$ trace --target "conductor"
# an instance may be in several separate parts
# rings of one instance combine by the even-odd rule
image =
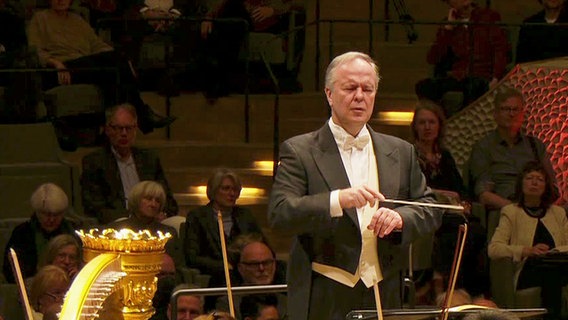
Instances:
[[[349,52],[334,58],[327,69],[325,79],[325,93],[331,109],[331,119],[319,130],[291,138],[281,145],[278,168],[270,197],[268,216],[272,228],[293,232],[295,236],[288,265],[288,313],[291,319],[299,320],[344,319],[348,312],[355,309],[375,309],[374,284],[379,283],[382,308],[401,308],[401,271],[406,262],[406,250],[413,239],[436,229],[441,222],[441,212],[436,209],[416,206],[387,207],[378,203],[386,198],[433,202],[433,197],[421,172],[413,145],[400,139],[375,132],[367,123],[372,114],[379,81],[378,67],[370,56],[357,52]]]

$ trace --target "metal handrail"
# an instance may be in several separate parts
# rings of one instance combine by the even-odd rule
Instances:
[[[184,289],[180,289],[173,292],[170,300],[170,304],[172,312],[171,314],[172,320],[177,320],[177,301],[179,296],[184,295],[212,296],[223,295],[227,293],[227,287],[218,287],[214,288],[204,288]],[[263,294],[266,293],[276,293],[287,292],[288,288],[287,284],[281,285],[269,285],[247,286],[232,287],[231,291],[233,295]]]

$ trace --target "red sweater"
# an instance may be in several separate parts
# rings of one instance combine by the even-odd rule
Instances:
[[[486,23],[499,22],[501,19],[499,13],[486,8],[476,8],[472,11],[470,22],[474,23],[476,22],[485,23],[485,25],[455,25],[452,30],[448,30],[441,26],[438,30],[435,40],[427,55],[427,60],[429,64],[436,64],[443,60],[448,54],[450,49],[453,54],[454,58],[452,66],[451,76],[459,80],[469,76],[474,76],[484,78],[490,81],[493,77],[500,79],[504,74],[506,66],[508,62],[508,52],[509,46],[503,29],[496,25],[486,25]],[[470,59],[473,58],[473,64],[470,71]]]

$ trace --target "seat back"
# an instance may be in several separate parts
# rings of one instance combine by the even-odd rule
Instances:
[[[90,84],[74,84],[68,85],[57,86],[44,92],[44,96],[48,116],[56,118],[72,115],[76,115],[84,113],[100,113],[104,112],[103,99],[100,91],[97,86]]]
[[[60,150],[52,123],[37,123],[33,124],[0,125],[0,151],[0,191],[0,202],[3,206],[0,218],[30,217],[31,211],[29,199],[34,190],[42,183],[52,182],[60,186],[66,193],[69,198],[70,203],[78,213],[82,212],[79,201],[78,169],[60,159]]]
[[[8,284],[0,284],[0,315],[5,319],[25,319],[23,308],[21,306],[19,296],[18,288],[16,284]]]

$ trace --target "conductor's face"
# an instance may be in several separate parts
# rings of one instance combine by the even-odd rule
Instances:
[[[333,121],[342,127],[349,133],[356,136],[364,125],[368,122],[373,112],[375,97],[377,89],[376,84],[376,74],[374,68],[367,62],[358,58],[338,66],[335,70],[334,81],[331,88],[325,88],[326,97],[331,108]]]

